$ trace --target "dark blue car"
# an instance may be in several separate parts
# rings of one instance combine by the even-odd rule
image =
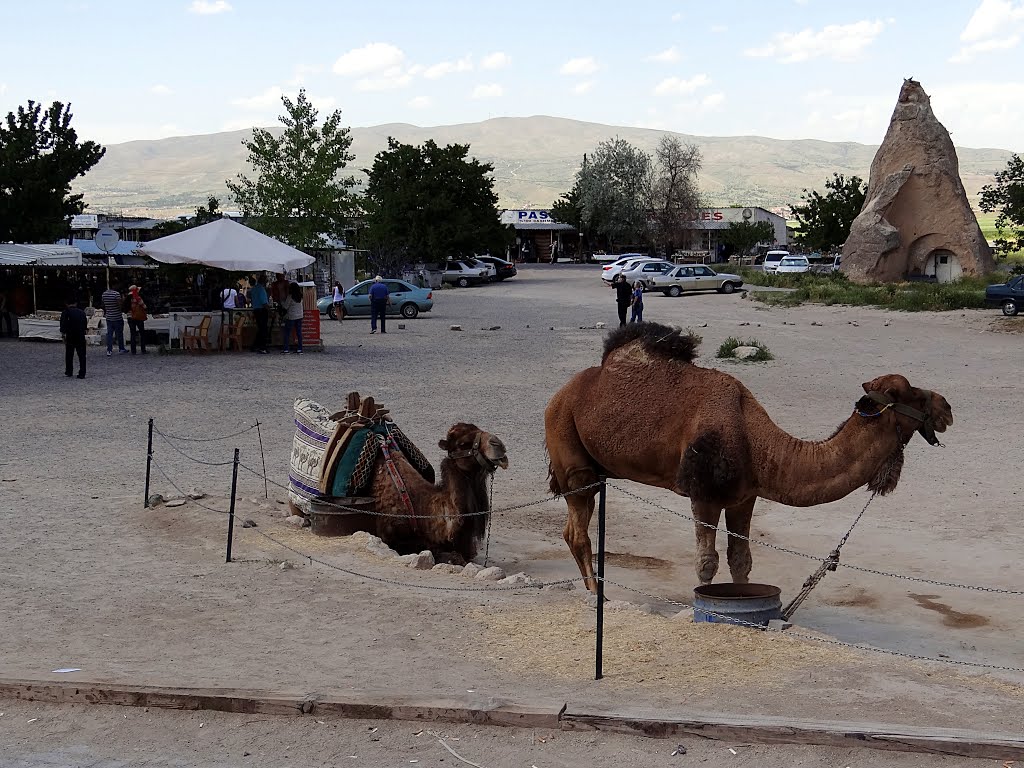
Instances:
[[[1024,275],[1020,275],[1003,284],[991,285],[986,288],[985,300],[987,305],[1001,306],[1003,314],[1007,316],[1013,316],[1017,315],[1024,300]]]

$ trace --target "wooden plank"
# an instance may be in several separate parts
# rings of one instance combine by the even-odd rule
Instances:
[[[783,744],[808,744],[824,746],[918,752],[953,756],[1007,760],[1024,760],[1024,740],[1021,736],[956,729],[914,727],[910,726],[832,721],[807,721],[783,718],[722,716],[718,717],[685,716],[669,717],[647,711],[583,711],[578,707],[569,707],[561,718],[561,729],[566,730],[604,730],[662,738],[676,738],[690,736],[718,740]]]
[[[559,719],[566,706],[561,700],[535,700],[527,705],[496,697],[472,696],[447,697],[397,696],[385,694],[361,692],[345,694],[341,697],[318,697],[313,706],[313,714],[332,714],[343,717],[482,724],[559,729]]]

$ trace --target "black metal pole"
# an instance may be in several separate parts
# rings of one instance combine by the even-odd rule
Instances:
[[[256,425],[260,448],[264,482],[265,488],[265,498],[269,499],[269,495],[266,472],[265,460],[265,456],[263,447],[259,420],[257,418]]]
[[[605,562],[605,523],[606,501],[606,487],[603,477],[599,492],[598,517],[598,551],[597,574],[597,608],[595,668],[595,679],[600,680],[603,676],[603,638],[604,616],[604,584]]]
[[[149,505],[150,478],[151,476],[151,467],[153,452],[153,437],[154,421],[152,417],[148,421],[148,441],[146,469],[144,507],[148,509]]]
[[[231,563],[231,558],[234,520],[237,482],[239,459],[239,449],[235,447],[234,451],[231,492],[229,512],[229,518],[226,553],[226,563]]]

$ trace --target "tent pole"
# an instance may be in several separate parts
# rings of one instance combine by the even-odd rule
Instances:
[[[32,284],[33,306],[33,314],[36,314],[38,309],[37,305],[36,292],[36,271],[34,266],[32,269]]]

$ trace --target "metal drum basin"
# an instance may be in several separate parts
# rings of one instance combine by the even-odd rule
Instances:
[[[766,626],[771,619],[782,619],[781,589],[773,585],[750,583],[745,584],[733,583],[716,583],[694,588],[694,600],[693,605],[695,622],[728,623],[744,626],[751,625]]]
[[[318,496],[310,500],[310,509],[309,514],[311,530],[314,534],[322,536],[339,536],[350,535],[358,531],[376,532],[376,521],[372,513],[375,501],[374,497],[330,497]],[[338,509],[339,505],[349,509]],[[366,513],[353,510],[366,510]]]

